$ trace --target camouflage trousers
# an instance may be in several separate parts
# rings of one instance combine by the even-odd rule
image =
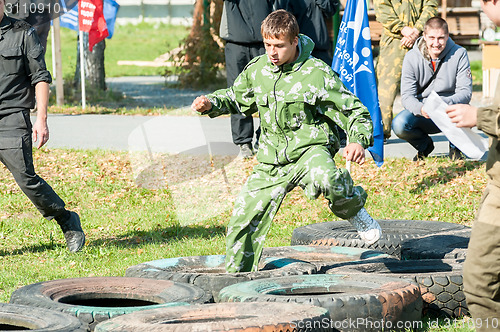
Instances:
[[[380,43],[380,51],[376,68],[377,79],[378,83],[378,93],[383,125],[384,137],[388,139],[391,135],[391,125],[393,117],[393,106],[395,99],[400,87],[402,66],[403,60],[408,50],[407,48],[401,45],[401,40],[390,37],[383,34]]]
[[[478,332],[489,331],[498,331],[500,326],[500,277],[499,273],[500,259],[500,220],[498,216],[500,213],[500,188],[490,182],[486,188],[478,211],[473,225],[465,262],[463,275],[464,291],[469,309],[473,319],[474,326]]]
[[[328,149],[323,146],[313,146],[300,157],[296,162],[281,166],[266,164],[260,164],[256,165],[235,202],[233,213],[228,226],[226,242],[226,271],[230,273],[256,271],[262,252],[264,241],[270,229],[272,221],[278,210],[286,194],[297,186],[301,187],[308,198],[315,199],[321,194],[328,200],[330,209],[337,217],[346,219],[355,215],[364,206],[367,195],[362,187],[353,185],[352,179],[346,169],[337,167]]]

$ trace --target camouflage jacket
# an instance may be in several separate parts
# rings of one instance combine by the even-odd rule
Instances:
[[[495,96],[495,100],[493,104],[489,106],[479,108],[477,114],[477,127],[490,137],[490,146],[486,166],[486,170],[491,182],[496,186],[500,188],[500,130],[499,126],[500,122],[500,96]],[[500,92],[500,88],[497,88],[497,93]]]
[[[389,37],[400,39],[402,38],[401,31],[405,26],[414,27],[418,29],[421,33],[427,20],[437,15],[438,11],[438,0],[375,0],[374,3],[375,8],[376,20],[383,24],[383,33]]]
[[[212,103],[212,109],[206,112],[210,117],[232,113],[242,113],[249,116],[255,112],[259,113],[261,128],[260,142],[257,160],[263,163],[278,165],[283,165],[296,161],[311,145],[323,145],[329,148],[333,156],[339,149],[338,133],[331,124],[335,123],[346,131],[350,142],[360,143],[365,149],[373,143],[371,118],[367,109],[343,84],[331,68],[322,61],[310,56],[314,44],[308,36],[299,35],[299,56],[293,63],[276,66],[270,62],[266,53],[251,60],[230,88],[218,90],[207,96]]]

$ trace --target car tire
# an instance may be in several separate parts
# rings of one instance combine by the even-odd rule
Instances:
[[[226,286],[245,281],[256,279],[266,278],[289,275],[312,274],[316,273],[317,269],[315,265],[305,261],[283,257],[275,257],[263,256],[259,265],[259,270],[254,272],[226,273],[225,268],[225,255],[211,255],[207,256],[195,256],[170,258],[147,262],[129,267],[126,271],[126,276],[133,277],[147,278],[173,281],[193,284],[205,290],[207,294],[211,295],[211,302],[216,301],[219,291]]]
[[[82,278],[64,279],[41,282],[22,287],[14,291],[11,296],[10,302],[34,307],[45,308],[62,312],[76,316],[91,332],[96,324],[112,317],[137,311],[169,306],[186,305],[190,303],[203,303],[207,301],[207,297],[204,291],[196,286],[164,280],[154,280],[139,278],[113,277],[94,277],[90,278]]]
[[[408,280],[379,276],[336,274],[327,275],[312,275],[292,276],[255,280],[235,284],[222,289],[219,294],[219,302],[267,302],[286,303],[291,302],[312,304],[329,310],[330,322],[333,327],[339,330],[360,331],[401,330],[410,327],[414,327],[421,321],[422,299],[418,285],[414,282]]]
[[[449,318],[458,318],[469,314],[463,290],[463,260],[443,260],[439,259],[419,260],[400,260],[389,259],[376,262],[367,262],[358,264],[336,267],[325,272],[328,274],[364,274],[368,277],[375,275],[399,278],[411,279],[418,283],[423,300],[423,313],[432,317]]]
[[[218,303],[142,311],[118,317],[97,325],[95,332],[116,332],[120,331],[135,332],[141,332],[146,331],[150,332],[171,331],[183,332],[204,331],[216,332],[222,331],[333,331],[325,322],[328,318],[328,313],[326,309],[310,305],[301,305],[290,303]]]
[[[443,233],[449,233],[463,230],[469,228],[466,226],[452,223],[433,221],[407,220],[377,220],[382,228],[382,235],[378,242],[371,245],[367,245],[361,240],[354,227],[346,220],[335,221],[312,224],[297,228],[293,231],[291,245],[311,245],[334,246],[353,247],[370,249],[380,251],[399,258],[401,257],[401,244],[404,240]]]

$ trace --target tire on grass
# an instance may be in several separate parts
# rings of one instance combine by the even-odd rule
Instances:
[[[95,332],[113,332],[117,331],[138,332],[146,331],[150,332],[171,331],[185,332],[196,331],[310,331],[333,331],[327,327],[322,328],[320,324],[329,318],[328,313],[326,309],[310,305],[302,305],[290,303],[218,303],[142,311],[118,317],[97,325]],[[315,327],[314,330],[307,327]]]
[[[414,238],[444,233],[450,233],[463,230],[469,228],[466,226],[452,223],[433,221],[405,220],[377,220],[382,228],[382,235],[379,241],[371,245],[367,245],[361,240],[354,227],[346,220],[336,221],[312,224],[297,228],[293,231],[291,245],[311,245],[336,246],[366,248],[384,252],[399,258],[401,257],[401,244],[404,240]]]
[[[402,242],[401,247],[401,258],[406,260],[429,259],[465,259],[469,242],[471,231],[469,229],[448,234],[439,234],[426,236],[421,238],[409,239]]]
[[[201,289],[192,285],[164,280],[154,280],[139,278],[113,277],[94,277],[88,278],[61,279],[36,283],[19,288],[12,293],[10,302],[54,310],[70,314],[77,317],[92,332],[96,324],[113,317],[141,310],[206,302],[207,298],[205,292]]]
[[[66,332],[70,331],[75,332],[82,332],[86,331],[78,319],[67,314],[43,308],[36,308],[28,306],[8,303],[0,303],[0,331],[11,330],[28,330],[38,332]]]
[[[226,286],[245,281],[256,279],[266,278],[289,275],[313,274],[317,272],[315,265],[305,261],[283,257],[265,257],[263,256],[259,264],[259,271],[253,272],[226,273],[225,268],[225,255],[210,255],[208,256],[193,256],[163,259],[144,263],[129,267],[126,271],[126,276],[166,280],[193,284],[203,289],[207,294],[211,295],[211,302],[215,301],[220,290]]]
[[[412,281],[403,279],[364,275],[328,274],[330,275],[314,275],[292,276],[248,281],[229,286],[221,290],[219,294],[219,302],[288,302],[305,303],[322,307],[328,310],[330,318],[329,325],[338,330],[360,331],[401,330],[410,327],[415,327],[421,319],[422,299],[418,285]]]
[[[423,300],[423,313],[433,317],[448,318],[456,318],[469,314],[463,291],[463,260],[442,260],[438,259],[422,260],[409,260],[403,261],[391,259],[374,262],[369,262],[346,266],[336,267],[325,272],[328,274],[364,274],[368,277],[374,275],[411,279],[418,283]]]

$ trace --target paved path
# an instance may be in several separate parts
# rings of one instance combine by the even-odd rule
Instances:
[[[232,142],[230,131],[230,117],[223,117],[212,119],[207,117],[187,116],[135,116],[113,115],[50,115],[48,120],[51,136],[47,148],[66,148],[89,149],[120,150],[124,151],[137,150],[174,153],[187,152],[196,154],[209,152],[213,154],[235,155],[239,152]],[[204,91],[180,91],[164,87],[164,77],[129,77],[107,79],[108,84],[114,91],[122,91],[129,97],[142,103],[157,105],[167,105],[173,107],[188,107],[193,99]],[[385,157],[401,157],[412,158],[417,151],[407,143],[399,139],[393,134],[385,146]],[[448,142],[442,134],[432,135],[435,142],[435,149],[431,155],[446,155],[448,151]],[[472,103],[477,105],[481,104],[481,94],[475,92]],[[402,108],[399,97],[395,101],[394,109],[398,110]]]
[[[49,115],[49,124],[51,135],[46,147],[55,148],[98,149],[111,150],[133,151],[140,150],[154,152],[167,152],[171,153],[188,152],[196,154],[210,152],[215,155],[231,155],[239,153],[237,147],[232,143],[230,131],[230,119],[227,117],[212,119],[205,117],[161,116],[132,116],[110,115]],[[385,146],[385,157],[401,157],[412,158],[417,151],[407,143],[401,140],[393,134]],[[442,134],[432,135],[436,147],[431,155],[446,155],[448,151],[448,142]]]

